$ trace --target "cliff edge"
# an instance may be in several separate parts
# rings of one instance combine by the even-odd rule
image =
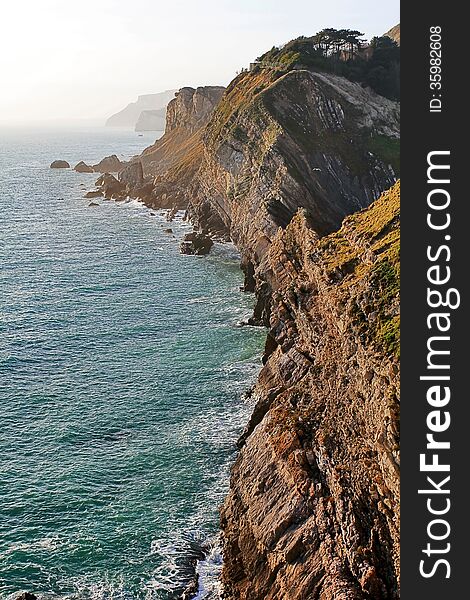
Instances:
[[[232,240],[240,250],[246,290],[256,292],[256,304],[251,323],[268,327],[262,370],[253,392],[257,405],[239,442],[240,452],[232,471],[230,490],[221,512],[224,547],[223,585],[226,600],[399,600],[399,451],[398,444],[399,260],[399,103],[379,94],[365,85],[302,63],[302,57],[284,48],[274,63],[260,61],[236,77],[226,90],[218,87],[182,88],[167,109],[165,135],[119,172],[119,195],[136,195],[155,208],[184,208],[201,236]]]
[[[399,599],[399,400],[399,182],[367,209],[347,219],[339,231],[321,239],[308,225],[304,211],[300,211],[286,228],[277,232],[267,254],[273,297],[264,364],[254,391],[258,401],[251,420],[241,440],[242,447],[232,472],[230,491],[222,510],[222,525],[225,541],[223,578],[228,600],[303,600],[317,598],[324,600],[376,600]]]

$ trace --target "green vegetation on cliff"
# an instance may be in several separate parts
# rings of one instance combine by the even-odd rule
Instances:
[[[325,267],[330,279],[337,282],[342,287],[346,287],[354,300],[351,306],[360,334],[373,343],[381,350],[398,357],[400,344],[399,296],[400,288],[400,182],[398,181],[391,189],[383,193],[381,197],[368,208],[345,219],[342,228],[338,231],[320,240],[319,244],[321,249]],[[353,289],[360,281],[368,283],[364,293],[355,298]]]
[[[287,70],[295,68],[303,68],[324,71],[340,75],[354,81],[366,84],[378,93],[391,99],[400,99],[400,48],[396,42],[387,36],[373,38],[370,45],[366,45],[361,37],[363,33],[353,30],[339,30],[331,29],[325,29],[310,37],[302,36],[280,47],[274,47],[258,58],[257,64],[259,69],[268,67]]]

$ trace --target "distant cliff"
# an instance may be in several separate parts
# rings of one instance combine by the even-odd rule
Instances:
[[[164,108],[156,110],[143,110],[140,115],[135,126],[135,132],[154,131],[164,131],[165,127],[166,117],[166,106]]]
[[[137,101],[129,104],[122,110],[108,118],[105,125],[109,127],[126,127],[134,129],[143,111],[151,110],[156,111],[166,108],[167,105],[174,97],[176,90],[169,90],[164,92],[153,94],[142,95],[138,97]]]

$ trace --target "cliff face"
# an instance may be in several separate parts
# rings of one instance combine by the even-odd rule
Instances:
[[[400,24],[397,24],[397,25],[391,28],[388,32],[383,35],[389,37],[393,40],[399,45],[400,45]]]
[[[143,152],[140,158],[143,166],[145,175],[164,175],[168,181],[173,178],[172,170],[179,172],[184,166],[193,163],[190,170],[195,171],[199,166],[202,130],[209,120],[223,93],[225,88],[208,86],[197,88],[183,88],[177,92],[176,97],[167,105],[165,133],[163,137],[158,140]],[[183,178],[179,176],[180,185]]]
[[[335,76],[298,70],[282,73],[260,70],[243,74],[228,88],[203,135],[203,161],[197,174],[188,210],[194,222],[216,235],[230,235],[241,251],[247,289],[256,290],[257,302],[254,320],[270,327],[263,366],[254,394],[259,398],[250,423],[240,441],[242,448],[232,472],[230,492],[221,512],[224,537],[224,586],[228,600],[398,599],[398,360],[398,185],[366,211],[348,219],[337,234],[343,218],[368,206],[395,182],[398,172],[399,105],[344,79]]]
[[[300,70],[293,70],[281,75],[273,71],[262,71],[242,74],[228,88],[204,133],[204,154],[189,208],[191,219],[217,234],[229,234],[241,251],[247,289],[257,290],[258,305],[255,311],[256,320],[268,323],[271,294],[264,257],[279,227],[285,227],[299,208],[304,208],[309,225],[321,235],[336,230],[345,216],[367,206],[396,180],[398,169],[399,105],[343,78]]]
[[[184,88],[168,106],[165,135],[119,173],[120,183],[153,206],[186,207],[188,216],[205,233],[224,238],[230,237],[240,249],[246,289],[256,292],[257,302],[253,321],[269,327],[262,370],[255,389],[256,407],[240,442],[240,453],[232,471],[230,491],[221,512],[224,547],[223,581],[227,600],[396,600],[399,596],[398,489],[398,284],[399,184],[394,185],[399,171],[399,104],[341,77],[309,70],[258,68],[239,75],[225,91],[221,88]]]
[[[263,367],[255,391],[258,401],[250,423],[242,438],[243,446],[232,472],[230,492],[221,512],[225,542],[224,581],[228,600],[307,600],[397,599],[399,595],[398,367],[398,307],[399,183],[369,208],[346,220],[340,231],[320,239],[308,225],[304,213],[298,213],[284,231],[276,233],[265,258],[273,295],[269,332]]]

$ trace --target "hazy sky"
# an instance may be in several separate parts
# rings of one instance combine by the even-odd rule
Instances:
[[[399,0],[161,0],[11,0],[1,2],[0,59],[0,122],[35,122],[53,119],[103,119],[135,99],[140,94],[157,92],[187,85],[226,85],[237,71],[266,50],[300,35],[310,35],[325,27],[360,29],[368,38],[383,33],[399,21]]]

